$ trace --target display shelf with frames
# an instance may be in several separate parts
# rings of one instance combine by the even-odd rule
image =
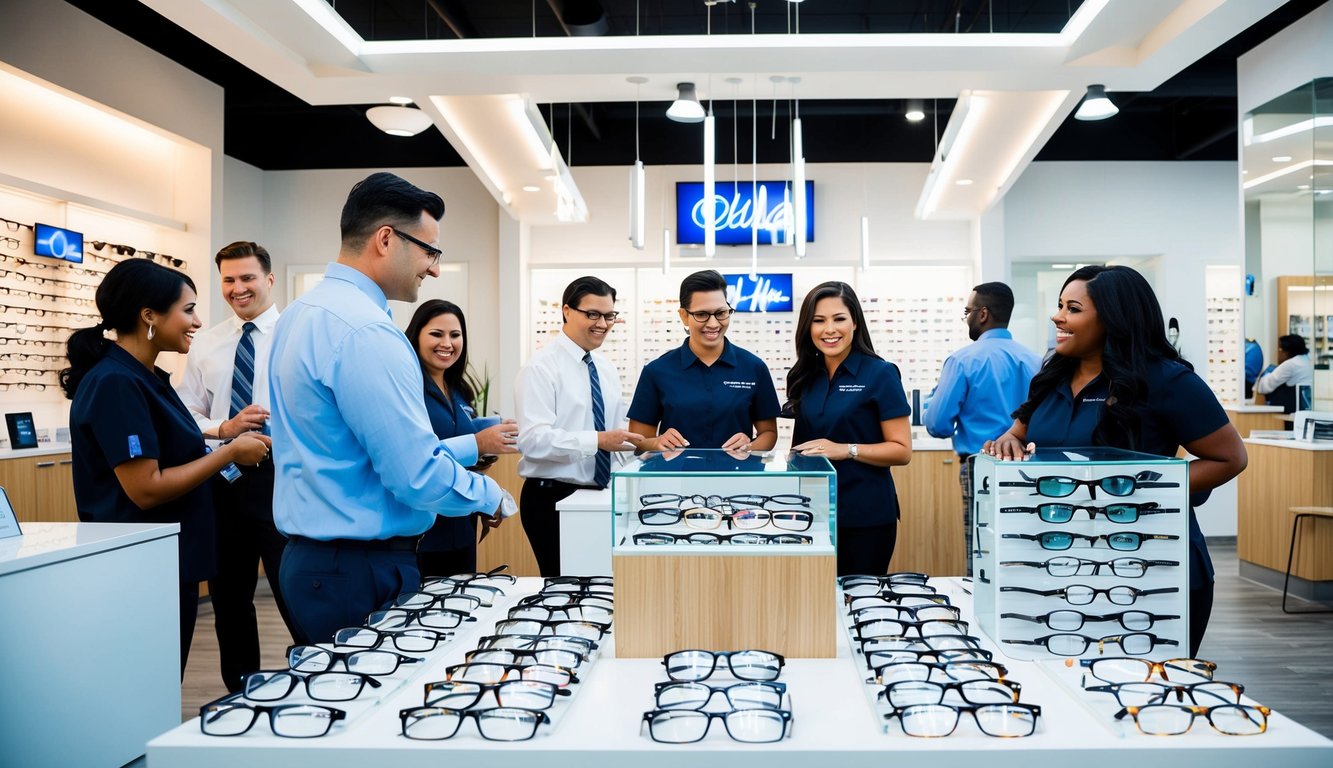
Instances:
[[[1007,656],[1020,659],[1064,658],[1039,645],[1013,644],[1065,632],[1101,639],[1144,630],[1165,641],[1142,653],[1123,652],[1118,644],[1091,642],[1080,656],[1129,655],[1161,659],[1188,655],[1189,493],[1187,461],[1102,447],[1083,448],[1039,449],[1030,459],[1018,463],[978,454],[973,477],[976,505],[973,562],[976,614],[979,625]],[[1059,524],[1044,522],[1038,514],[1000,511],[1051,503],[1100,508],[1120,502],[1157,504],[1155,508],[1174,512],[1141,515],[1135,523],[1112,523],[1100,510],[1093,519],[1085,509],[1075,509],[1071,521]],[[1014,562],[1045,562],[1057,557],[1072,557],[1104,563],[1123,557],[1177,564],[1148,566],[1139,577],[1115,575],[1107,565],[1096,575],[1053,576],[1044,568],[1004,564]],[[1066,630],[1003,615],[1043,616],[1064,609],[1100,616],[1134,610],[1178,618],[1158,620],[1148,629],[1127,628],[1114,621],[1085,623],[1081,628]],[[1113,496],[1100,487],[1092,498],[1090,485],[1079,485],[1069,497],[1040,496],[1028,481],[1055,475],[1087,481],[1125,474],[1155,487],[1137,487],[1129,496]],[[1136,551],[1110,549],[1105,538],[1091,545],[1077,537],[1069,550],[1046,550],[1036,541],[1005,536],[1031,536],[1054,531],[1085,536],[1101,536],[1131,532],[1175,537],[1162,540],[1144,540]],[[1055,591],[1075,585],[1104,589],[1123,585],[1140,590],[1170,590],[1137,598],[1132,605],[1112,604],[1106,594],[1097,594],[1089,605],[1074,605],[1057,595],[1044,596],[1018,590]],[[1082,566],[1077,573],[1087,574],[1091,566]]]
[[[1242,378],[1244,367],[1243,308],[1240,269],[1233,266],[1210,266],[1206,268],[1205,281],[1206,296],[1205,301],[1207,364],[1206,381],[1220,402],[1227,406],[1239,403],[1243,393]]]

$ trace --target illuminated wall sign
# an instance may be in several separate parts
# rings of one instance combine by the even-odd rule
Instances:
[[[748,245],[751,241],[751,226],[754,215],[758,211],[758,243],[765,245],[791,244],[793,237],[792,194],[788,181],[761,181],[754,187],[749,181],[741,183],[717,181],[713,208],[719,245]],[[677,201],[677,243],[682,244],[703,244],[707,207],[703,202],[703,182],[678,182],[676,191]],[[814,190],[812,181],[806,181],[806,241],[814,242]]]
[[[45,256],[79,263],[83,262],[83,233],[39,223],[35,227],[34,254],[40,256]]]
[[[748,273],[723,275],[727,285],[727,301],[738,312],[793,312],[792,273],[760,273],[753,276]]]

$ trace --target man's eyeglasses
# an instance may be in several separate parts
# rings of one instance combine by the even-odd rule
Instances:
[[[594,323],[604,320],[608,325],[614,324],[621,313],[616,311],[606,312],[602,312],[595,310],[587,310],[576,308],[570,308],[572,311],[580,313],[587,317],[588,320]]]
[[[710,318],[721,322],[727,320],[736,310],[728,307],[709,312],[707,311],[690,311],[686,310],[686,314],[699,323],[707,323]]]
[[[1180,509],[1159,509],[1156,501],[1146,503],[1115,503],[1100,507],[1054,503],[1041,504],[1036,507],[1004,507],[999,511],[1003,514],[1012,514],[1016,513],[1037,514],[1044,523],[1061,524],[1070,522],[1077,511],[1086,511],[1090,520],[1095,520],[1100,513],[1110,522],[1120,524],[1136,523],[1141,516],[1178,513]]]
[[[534,737],[539,726],[550,721],[550,717],[544,711],[505,707],[477,710],[459,710],[441,707],[416,707],[399,711],[403,735],[414,740],[437,740],[450,739],[457,734],[463,721],[470,718],[476,721],[478,732],[484,739],[492,741],[524,741]]]
[[[319,705],[305,704],[289,704],[273,706],[252,705],[240,701],[238,693],[229,695],[200,707],[200,723],[202,734],[213,736],[236,736],[248,732],[261,714],[267,714],[273,735],[290,738],[313,738],[327,734],[335,722],[346,719],[347,713],[343,710]]]
[[[1124,585],[1119,585],[1103,589],[1095,588],[1085,585],[1071,585],[1060,589],[1042,590],[1012,586],[1000,586],[999,592],[1019,592],[1047,597],[1060,597],[1072,605],[1089,605],[1100,595],[1105,596],[1110,603],[1117,605],[1133,605],[1139,597],[1180,592],[1178,587],[1171,587],[1143,590]]]
[[[391,227],[391,230],[398,236],[406,241],[415,245],[423,250],[431,259],[430,265],[434,266],[439,263],[442,254],[442,250],[395,228]]]
[[[1026,737],[1035,732],[1036,721],[1040,713],[1040,708],[1034,704],[1006,703],[960,706],[940,704],[920,704],[896,709],[883,717],[898,719],[906,735],[929,738],[949,736],[956,730],[961,714],[971,714],[979,729],[988,736],[1003,737]]]
[[[1121,551],[1136,551],[1140,549],[1144,541],[1155,540],[1179,540],[1179,535],[1151,534],[1136,532],[1120,532],[1098,535],[1089,535],[1058,531],[1044,531],[1038,534],[1004,534],[1001,538],[1035,541],[1045,550],[1058,551],[1070,549],[1076,540],[1088,542],[1089,547],[1095,546],[1098,541],[1105,541],[1110,549]]]
[[[1120,720],[1127,716],[1132,717],[1139,730],[1146,735],[1180,735],[1189,731],[1197,717],[1203,717],[1218,732],[1227,735],[1257,735],[1266,732],[1268,717],[1271,711],[1268,707],[1231,704],[1207,707],[1159,704],[1140,707],[1126,707],[1116,714],[1116,719]]]
[[[1152,488],[1171,488],[1180,487],[1176,482],[1153,482],[1151,478],[1120,475],[1084,480],[1063,476],[1047,476],[1032,478],[1024,473],[1020,473],[1025,481],[1005,481],[1000,483],[1000,487],[1024,487],[1035,488],[1035,495],[1059,498],[1070,496],[1080,487],[1085,486],[1089,487],[1090,497],[1095,499],[1098,488],[1113,496],[1122,497],[1132,495],[1137,489]],[[1161,476],[1154,472],[1139,473],[1152,475],[1154,479]]]
[[[1215,662],[1196,659],[1180,658],[1157,661],[1135,658],[1116,657],[1087,659],[1080,661],[1081,666],[1085,667],[1093,678],[1108,683],[1148,681],[1155,675],[1168,682],[1189,683],[1211,680],[1217,667]]]
[[[965,306],[962,311],[963,318],[966,319],[973,313],[980,311],[984,309],[988,309],[989,308],[983,305],[975,307]]]
[[[1238,704],[1245,687],[1234,683],[1215,681],[1207,681],[1189,684],[1168,684],[1144,681],[1093,686],[1083,689],[1090,692],[1102,692],[1112,694],[1121,706],[1143,706],[1166,703],[1183,703],[1187,698],[1192,704],[1201,705]]]
[[[1134,630],[1148,630],[1158,621],[1162,621],[1180,619],[1179,615],[1160,615],[1142,611],[1123,611],[1102,615],[1085,614],[1079,611],[1065,609],[1053,611],[1040,615],[1029,615],[1014,613],[1002,613],[1000,618],[1012,618],[1044,625],[1054,630],[1077,630],[1083,627],[1085,623],[1118,622],[1123,629]]]
[[[1003,561],[1000,565],[1038,568],[1046,570],[1051,576],[1062,577],[1081,575],[1098,575],[1105,568],[1110,570],[1112,574],[1126,578],[1142,578],[1150,566],[1180,566],[1180,561],[1162,560],[1148,560],[1126,557],[1104,562],[1066,556],[1050,558],[1046,562],[1023,561]]]
[[[1095,642],[1099,647],[1109,643],[1119,645],[1124,653],[1138,655],[1149,653],[1158,645],[1178,646],[1178,641],[1158,637],[1154,633],[1137,632],[1119,635],[1110,635],[1099,638],[1070,633],[1058,633],[1027,640],[1004,639],[1003,642],[1015,645],[1043,646],[1051,653],[1060,656],[1080,656]]]
[[[300,685],[304,685],[306,694],[310,699],[318,701],[347,701],[357,698],[367,685],[373,688],[380,688],[383,683],[368,675],[349,672],[323,672],[303,674],[287,670],[277,671],[259,671],[244,675],[242,682],[244,698],[254,701],[276,701],[286,698]]]

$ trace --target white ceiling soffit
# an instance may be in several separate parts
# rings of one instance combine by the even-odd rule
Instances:
[[[311,104],[386,103],[390,96],[411,95],[424,107],[433,99],[525,93],[535,103],[629,101],[635,96],[625,77],[648,77],[638,96],[644,101],[670,101],[677,81],[697,82],[701,99],[730,97],[732,89],[724,78],[741,77],[741,95],[773,98],[770,76],[801,77],[799,97],[824,99],[955,98],[965,91],[988,94],[983,113],[992,115],[978,141],[995,142],[993,131],[1018,130],[1035,144],[1018,153],[995,153],[993,169],[968,168],[977,187],[983,178],[996,180],[990,192],[953,186],[934,195],[933,215],[978,214],[1009,186],[1075,104],[1088,84],[1101,83],[1112,92],[1150,90],[1283,4],[1283,0],[1086,0],[1059,34],[997,34],[757,35],[530,38],[364,42],[323,0],[142,0],[146,5]],[[1019,115],[1021,103],[1048,110],[1054,92],[1068,92],[1040,130],[1034,126],[1035,117]],[[470,156],[443,122],[437,103],[427,109],[461,155]],[[505,202],[498,182],[483,180],[510,214],[518,216],[514,197]],[[511,119],[501,106],[494,106],[495,125]],[[523,162],[524,153],[511,153],[496,162]],[[970,206],[954,199],[960,192],[975,202]]]

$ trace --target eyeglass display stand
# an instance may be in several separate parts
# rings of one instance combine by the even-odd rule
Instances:
[[[1189,498],[1187,461],[1103,447],[1082,448],[1040,449],[1025,462],[1001,461],[978,453],[973,475],[975,508],[973,570],[975,577],[975,612],[981,628],[1009,658],[1028,660],[1063,658],[1040,645],[1023,645],[1005,641],[1028,641],[1055,634],[1068,633],[1100,638],[1145,631],[1176,644],[1156,644],[1145,653],[1128,653],[1117,643],[1092,641],[1079,657],[1134,656],[1156,660],[1188,655]],[[1091,520],[1086,510],[1076,509],[1071,521],[1060,524],[1046,523],[1036,513],[1001,513],[1000,509],[1057,503],[1100,508],[1116,502],[1155,502],[1160,509],[1176,509],[1176,513],[1143,515],[1135,523],[1112,523],[1100,512]],[[1123,475],[1148,478],[1157,483],[1175,483],[1174,487],[1137,488],[1130,496],[1112,496],[1099,486],[1093,499],[1088,485],[1079,485],[1071,495],[1058,498],[1038,495],[1035,485],[1025,486],[1029,479],[1054,476],[1088,480]],[[1073,610],[1089,615],[1105,615],[1130,610],[1180,617],[1156,621],[1147,630],[1127,629],[1116,621],[1086,622],[1080,629],[1054,629],[1042,623],[1001,617],[1008,612],[1039,617],[1058,610]],[[1141,577],[1117,576],[1105,565],[1098,575],[1088,575],[1091,566],[1082,566],[1076,575],[1055,577],[1042,568],[1000,565],[1010,561],[1045,562],[1059,556],[1104,562],[1119,558],[1172,561],[1180,564],[1149,566]],[[1090,546],[1077,538],[1070,549],[1052,552],[1034,540],[1005,538],[1005,534],[1038,535],[1049,530],[1091,536],[1129,532],[1176,536],[1171,540],[1144,540],[1137,551],[1112,550],[1103,539]],[[1139,596],[1132,605],[1117,605],[1101,593],[1088,605],[1072,605],[1062,596],[1003,590],[1006,586],[1045,591],[1067,588],[1073,584],[1105,589],[1122,585],[1141,590],[1176,589],[1170,593]]]
[[[659,657],[682,648],[729,649],[760,648],[790,657],[827,658],[836,654],[837,615],[829,593],[836,581],[836,474],[826,458],[758,453],[737,458],[725,451],[690,449],[675,454],[649,454],[612,474],[612,563],[615,580],[617,656],[624,658]],[[807,531],[787,531],[770,524],[748,531],[722,526],[705,532],[680,522],[669,526],[644,526],[639,520],[640,498],[648,494],[671,494],[689,497],[796,494],[806,497],[814,520]],[[712,534],[731,535],[750,532],[767,535],[796,534],[812,538],[809,544],[635,544],[634,535],[643,533]]]

